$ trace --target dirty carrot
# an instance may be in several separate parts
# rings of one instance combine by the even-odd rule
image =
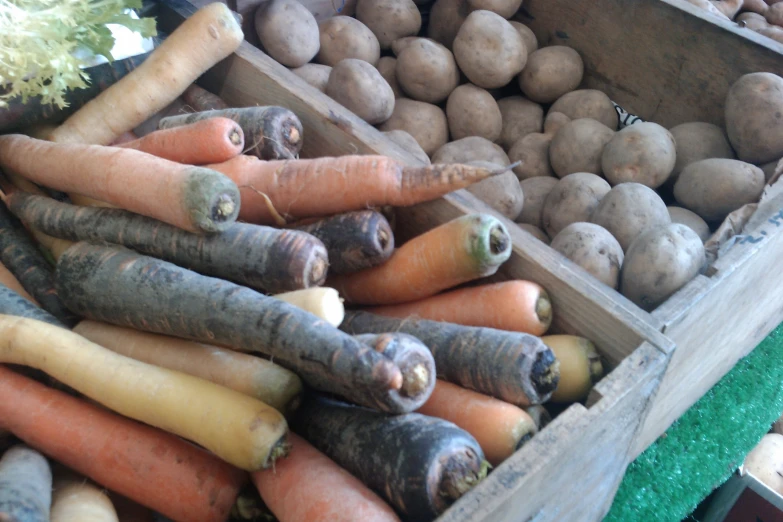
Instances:
[[[205,235],[194,234],[157,220],[119,209],[82,208],[20,191],[15,191],[6,197],[6,204],[11,211],[29,226],[51,236],[70,240],[120,244],[142,253],[163,259],[198,272],[234,282],[268,292],[278,293],[321,285],[327,278],[328,254],[322,242],[309,234],[295,230],[283,230],[270,227],[237,222],[226,228],[222,233]]]
[[[239,468],[252,471],[271,466],[275,459],[285,454],[286,421],[280,413],[257,399],[199,378],[151,365],[114,353],[70,331],[43,322],[25,318],[0,315],[0,362],[29,366],[42,371],[82,394],[120,414],[165,430],[197,443]],[[204,421],[208,413],[210,422]]]
[[[487,214],[469,214],[445,223],[405,243],[393,253],[389,260],[378,266],[352,274],[335,276],[328,279],[327,284],[337,289],[347,302],[357,304],[376,305],[406,303],[432,296],[442,291],[466,282],[494,274],[502,263],[509,259],[512,246],[510,238],[504,225],[496,218]]]
[[[600,355],[595,346],[590,340],[578,336],[562,334],[542,337],[542,341],[551,348],[560,363],[560,380],[551,398],[552,402],[563,403],[579,401],[586,399],[594,384],[600,380],[603,375],[603,366]]]
[[[1,283],[0,284],[0,314],[31,318],[57,326],[65,328],[65,325],[59,320],[35,304],[29,301],[16,292]]]
[[[85,320],[74,327],[74,332],[99,345],[127,357],[205,379],[258,399],[281,412],[286,412],[297,403],[302,390],[302,383],[297,375],[267,360],[247,354],[182,339],[130,329],[93,321]]]
[[[23,287],[10,271],[5,266],[0,263],[0,283],[18,294],[25,299],[38,306],[41,306],[35,300]]]
[[[548,330],[552,320],[552,305],[547,293],[539,284],[522,280],[514,280],[448,291],[431,297],[412,302],[393,305],[368,308],[367,311],[381,315],[400,318],[415,317],[431,320],[450,322],[467,326],[480,326],[505,330],[522,332],[540,336]]]
[[[344,317],[345,311],[343,303],[338,293],[335,289],[327,287],[315,287],[305,289],[297,290],[276,294],[271,297],[273,297],[294,305],[320,318],[325,320],[330,324],[336,327],[340,325]]]
[[[346,311],[346,317],[340,327],[344,331],[352,334],[394,332],[407,333],[421,340],[433,354],[439,378],[522,407],[547,401],[559,382],[559,363],[553,352],[540,338],[528,334],[480,327],[472,327],[427,320],[389,318],[361,311]]]
[[[72,309],[84,312],[87,318],[146,331],[170,335],[246,351],[257,351],[273,357],[275,362],[295,372],[313,388],[338,394],[356,403],[383,408],[384,396],[402,386],[404,377],[393,361],[313,315],[287,303],[226,281],[204,276],[158,259],[139,255],[127,249],[77,243],[61,255],[57,267],[57,286]]]
[[[52,473],[47,459],[35,450],[21,444],[12,447],[5,452],[0,460],[0,520],[11,522],[49,522],[52,487]],[[4,397],[5,402],[9,399]]]
[[[288,457],[277,464],[275,470],[267,470],[253,473],[251,477],[264,502],[280,522],[367,522],[400,522],[399,518],[388,504],[356,478],[298,435],[291,434],[291,450]]]
[[[88,482],[83,478],[71,473],[67,474],[55,472],[50,522],[118,522],[118,516],[114,507],[107,494],[99,488]]]
[[[202,88],[196,84],[191,84],[182,94],[182,99],[194,112],[198,112],[210,110],[217,110],[229,108],[228,104],[220,97]]]
[[[174,520],[198,520],[206,522],[224,522],[239,491],[246,480],[246,473],[222,461],[208,452],[173,435],[127,418],[29,379],[0,365],[0,394],[6,399],[0,402],[0,426],[55,460],[88,477],[97,483],[134,501],[149,507]]]

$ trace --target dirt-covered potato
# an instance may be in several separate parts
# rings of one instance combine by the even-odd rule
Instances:
[[[570,119],[591,118],[597,120],[613,130],[617,130],[619,122],[618,114],[612,102],[606,94],[601,91],[592,89],[582,89],[572,91],[563,95],[554,102],[548,112],[557,112],[567,115]]]
[[[306,82],[320,91],[325,93],[332,67],[324,65],[312,63],[308,63],[302,66],[290,70]]]
[[[554,172],[561,178],[569,174],[577,172],[586,172],[601,175],[601,159],[604,148],[616,132],[596,120],[584,118],[571,121],[558,130],[554,136],[549,148],[550,163]]]
[[[711,235],[710,229],[708,225],[703,219],[693,212],[681,207],[669,206],[667,208],[672,223],[677,223],[690,227],[701,238],[703,242],[707,241]]]
[[[728,159],[706,159],[692,163],[684,168],[674,186],[674,195],[677,202],[682,206],[694,212],[708,222],[722,220],[731,212],[746,204],[757,202],[762,194],[765,184],[764,172],[759,168],[743,161]]]
[[[383,123],[391,117],[395,104],[394,94],[390,86],[383,78],[378,70],[366,61],[351,58],[340,61],[333,68],[326,87],[326,94],[372,125]]]
[[[755,164],[761,164],[783,157],[783,78],[772,73],[760,72],[743,75],[732,85],[727,95],[725,106],[725,120],[728,137],[731,144],[740,160]]]
[[[381,57],[376,67],[382,76],[391,87],[395,97],[395,99],[405,97],[396,79],[396,57],[385,56]]]
[[[572,48],[565,46],[546,46],[529,54],[526,65],[519,76],[519,85],[526,97],[538,103],[552,103],[565,94],[578,88],[584,73],[584,64],[580,55]]]
[[[453,42],[460,28],[470,13],[467,0],[437,0],[431,5],[427,31],[427,36],[447,47],[449,50],[453,50]]]
[[[601,160],[602,170],[607,180],[613,185],[628,182],[640,183],[654,189],[663,185],[672,173],[676,159],[676,149],[674,138],[670,132],[660,125],[652,122],[642,122],[627,127],[615,133],[603,151]]]
[[[611,186],[602,178],[592,173],[574,173],[560,179],[547,196],[541,213],[542,227],[548,236],[553,238],[563,229],[572,223],[581,222],[587,222],[595,209],[610,190]]]
[[[541,217],[546,198],[559,181],[556,177],[544,177],[538,176],[519,181],[524,195],[524,201],[522,210],[516,220],[519,223],[528,224],[543,229]]]
[[[695,232],[685,225],[674,223],[652,227],[637,237],[626,252],[621,273],[620,289],[622,294],[643,309],[647,311],[652,311],[699,274],[706,260],[703,242]]]
[[[470,13],[455,37],[453,45],[453,52],[460,69],[473,84],[486,89],[498,88],[506,85],[525,68],[527,53],[523,39],[512,25],[499,15],[490,11],[479,10]]]
[[[422,24],[421,14],[416,4],[411,0],[358,0],[356,7],[356,18],[367,26],[376,36],[382,49],[389,49],[393,41],[401,37],[418,35]]]
[[[538,227],[530,224],[517,222],[517,225],[522,229],[533,235],[535,237],[546,244],[550,244],[551,240],[550,239],[545,232]]]
[[[668,180],[669,183],[674,183],[685,166],[698,160],[713,158],[722,158],[733,159],[735,155],[722,128],[708,122],[689,122],[672,127],[670,131],[675,140],[676,150],[676,157],[675,166]]]
[[[623,249],[611,233],[599,225],[586,222],[575,222],[562,229],[552,240],[551,247],[575,263],[606,285],[618,289],[620,272],[624,257]]]
[[[517,141],[510,149],[507,155],[512,163],[521,162],[513,170],[519,180],[542,176],[555,176],[551,167],[549,157],[549,149],[552,139],[552,135],[541,133],[528,134]]]
[[[511,18],[519,9],[522,3],[522,0],[467,0],[470,11],[485,10],[493,12],[499,15],[505,19]]]
[[[404,130],[414,137],[417,142],[429,157],[448,141],[448,122],[444,111],[435,105],[404,98],[395,99],[394,109],[390,118],[378,128],[382,131]]]
[[[644,185],[632,182],[626,182],[613,187],[596,208],[590,217],[589,221],[605,228],[617,239],[624,251],[627,251],[634,239],[647,229],[669,224],[671,220],[665,203],[655,191]]]
[[[377,38],[369,28],[357,19],[343,15],[331,17],[318,23],[320,34],[320,49],[315,58],[316,63],[333,66],[343,59],[352,58],[366,61],[375,66],[380,59],[380,45]]]
[[[502,116],[497,102],[486,90],[471,84],[463,84],[452,91],[448,98],[446,106],[446,113],[449,125],[451,139],[456,140],[471,136],[479,136],[495,143],[500,138],[502,126]]]
[[[469,186],[465,189],[509,219],[515,220],[523,209],[524,199],[523,191],[517,178],[510,170],[501,174],[490,177]],[[475,161],[468,164],[496,170],[497,164],[482,161]]]
[[[504,149],[509,150],[516,142],[527,134],[536,133],[541,133],[543,129],[544,111],[540,105],[521,96],[509,96],[498,100],[497,104],[501,114],[502,130],[498,142]]]
[[[506,167],[511,163],[508,157],[501,147],[484,138],[475,136],[471,136],[445,144],[441,147],[431,156],[433,164],[454,163],[468,163],[478,161],[485,161],[502,167]]]
[[[515,28],[523,39],[528,55],[537,50],[538,48],[538,42],[536,37],[533,31],[527,26],[519,22],[509,20],[511,24]]]
[[[430,164],[431,162],[429,156],[424,151],[413,136],[407,132],[402,130],[393,130],[389,131],[383,132],[384,135],[404,149],[416,158],[426,164]]]
[[[406,46],[397,56],[396,77],[401,88],[408,97],[420,101],[437,104],[446,99],[459,84],[460,78],[456,62],[452,53],[444,46],[432,40],[425,38],[417,38]]]
[[[255,28],[261,44],[268,55],[283,65],[293,68],[299,67],[311,61],[319,51],[320,47],[318,24],[312,13],[303,5],[295,0],[269,0],[261,5],[255,12]]]

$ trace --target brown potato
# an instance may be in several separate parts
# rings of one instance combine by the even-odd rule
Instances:
[[[592,173],[574,173],[560,179],[548,195],[545,201],[541,216],[542,222],[542,228],[548,236],[553,238],[563,229],[572,223],[589,221],[590,216],[606,194],[610,192],[611,186],[602,178]]]
[[[498,166],[505,167],[511,164],[508,157],[501,147],[484,138],[475,136],[471,136],[445,144],[441,147],[431,156],[433,164],[454,163],[468,163],[476,161],[483,161],[492,163]]]
[[[424,151],[413,136],[407,132],[402,130],[393,130],[389,131],[383,132],[384,135],[404,149],[417,159],[426,164],[430,164],[431,162],[429,156]]]
[[[522,210],[515,222],[532,225],[538,228],[542,228],[542,220],[541,222],[542,211],[547,197],[552,190],[558,183],[558,179],[553,177],[539,177],[526,178],[519,183],[524,195],[524,201]]]
[[[672,223],[677,223],[690,227],[701,238],[703,242],[707,241],[711,235],[710,229],[707,223],[700,217],[696,214],[682,207],[670,206],[667,208]]]
[[[620,290],[623,295],[646,311],[652,311],[700,273],[706,261],[704,245],[698,235],[686,225],[671,223],[649,229],[635,239],[626,252],[621,274]]]
[[[725,119],[728,138],[739,159],[748,163],[761,164],[783,157],[783,78],[771,73],[761,72],[742,75],[731,87],[726,98],[725,111]]]
[[[572,120],[567,116],[562,113],[550,111],[547,114],[544,120],[544,133],[553,137],[558,131]]]
[[[261,44],[265,52],[276,61],[288,67],[294,68],[299,67],[311,61],[319,51],[320,47],[318,24],[312,13],[303,5],[295,0],[270,0],[260,5],[254,15],[255,28]]]
[[[445,113],[438,106],[405,98],[396,99],[394,109],[391,117],[378,128],[382,131],[404,130],[413,136],[424,151],[431,157],[442,146],[448,142],[448,125]]]
[[[354,18],[342,15],[329,18],[319,23],[320,39],[320,49],[315,58],[316,62],[334,67],[341,60],[348,58],[363,60],[373,65],[377,64],[380,58],[380,45],[377,38],[368,27]]]
[[[514,144],[507,153],[511,163],[521,162],[521,163],[512,169],[520,180],[542,176],[555,176],[551,167],[549,157],[549,149],[552,139],[552,135],[541,133],[532,133],[523,137]]]
[[[470,136],[479,136],[495,143],[500,138],[502,126],[502,116],[497,102],[487,91],[472,84],[463,84],[458,87],[449,95],[446,107],[446,113],[449,124],[450,135],[453,141]]]
[[[308,63],[298,68],[291,69],[292,72],[301,78],[306,82],[320,91],[325,93],[332,67],[324,65],[312,63]]]
[[[586,222],[575,222],[562,229],[552,240],[551,247],[559,252],[585,270],[606,285],[612,288],[618,288],[620,272],[624,257],[623,249],[611,233],[599,225]]]
[[[416,4],[411,0],[358,0],[356,7],[356,18],[363,23],[375,34],[382,50],[389,49],[393,41],[406,36],[414,36],[419,33],[422,23],[421,14]]]
[[[580,89],[565,94],[556,100],[550,108],[549,112],[559,112],[564,114],[571,119],[590,118],[597,120],[613,130],[617,130],[619,119],[617,111],[612,102],[606,94],[599,90],[587,89]]]
[[[522,0],[468,0],[468,6],[471,11],[481,10],[485,10],[493,12],[499,15],[505,19],[511,18],[519,9],[522,3]]]
[[[530,53],[526,64],[519,77],[519,85],[526,97],[538,103],[552,103],[565,94],[578,88],[584,73],[584,64],[580,55],[572,48],[565,46],[547,46]]]
[[[396,79],[396,57],[385,56],[381,57],[376,67],[382,76],[391,87],[395,97],[395,99],[405,97]]]
[[[605,228],[617,239],[624,251],[628,249],[635,238],[648,229],[665,225],[671,222],[665,203],[655,191],[644,185],[632,182],[627,182],[613,187],[596,208],[588,220]]]
[[[695,161],[711,158],[722,158],[733,159],[735,155],[722,128],[710,123],[702,122],[689,122],[672,127],[670,131],[675,140],[676,150],[676,159],[674,168],[667,183],[674,183],[684,167]]]
[[[524,194],[519,182],[513,172],[509,171],[490,177],[469,186],[465,189],[507,218],[513,220],[518,217],[523,208],[524,200]],[[491,169],[497,169],[496,164],[483,161],[469,162],[469,164]]]
[[[690,164],[683,169],[677,182],[674,186],[674,195],[677,202],[682,206],[694,212],[708,222],[722,220],[731,212],[746,204],[757,202],[762,194],[765,184],[764,173],[759,167],[738,160],[726,159],[705,159]]]
[[[424,38],[418,38],[406,46],[397,56],[396,73],[397,80],[404,93],[409,97],[416,100],[436,104],[446,99],[459,84],[459,72],[453,55],[446,47],[432,40]]]
[[[511,25],[516,29],[522,38],[525,43],[525,45],[528,55],[535,51],[539,48],[537,39],[533,31],[527,26],[519,22],[514,21],[510,20]]]
[[[337,63],[333,68],[326,87],[326,94],[330,97],[350,110],[370,124],[376,124],[383,123],[391,117],[395,104],[394,92],[375,67],[365,61],[357,59],[346,59]]]
[[[408,45],[422,38],[421,37],[415,36],[407,36],[398,39],[392,42],[391,47],[392,51],[396,58]],[[432,41],[431,39],[428,40]]]
[[[676,159],[676,148],[673,136],[667,129],[653,122],[642,122],[634,124],[616,132],[603,151],[601,161],[603,173],[608,181],[613,185],[628,182],[640,183],[654,189],[664,184],[673,171]]]
[[[501,114],[502,130],[498,142],[504,149],[508,150],[520,139],[529,133],[542,133],[543,127],[544,111],[540,105],[521,96],[510,96],[498,100],[497,104]]]
[[[527,53],[523,39],[509,22],[495,13],[484,10],[471,12],[460,28],[454,40],[453,47],[454,55],[460,69],[473,84],[486,89],[498,88],[507,85],[525,66],[527,59]]]
[[[601,175],[601,158],[604,147],[612,138],[615,132],[596,120],[584,118],[571,121],[558,130],[554,136],[549,148],[550,163],[557,176],[562,177],[575,172],[586,172]]]
[[[453,42],[460,28],[470,13],[467,2],[467,0],[436,0],[430,10],[429,20],[427,28],[427,36],[440,43],[449,49],[453,51]]]

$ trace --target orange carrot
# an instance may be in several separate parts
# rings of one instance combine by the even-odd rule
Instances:
[[[382,315],[401,318],[412,317],[448,322],[470,326],[475,326],[522,332],[540,336],[548,330],[552,320],[552,308],[548,293],[539,285],[530,281],[515,280],[449,291],[414,302],[370,308],[366,311]]]
[[[311,159],[264,161],[248,155],[241,155],[221,164],[213,164],[208,167],[225,174],[241,188],[242,204],[240,220],[263,224],[274,223],[278,214],[288,220],[321,216],[385,205],[406,206],[435,199],[455,190],[460,189],[505,170],[499,167],[498,172],[479,167],[457,164],[441,164],[418,167],[407,166],[389,157],[370,155],[357,155]]]
[[[358,304],[375,305],[406,303],[432,296],[442,291],[469,281],[494,274],[500,265],[511,256],[511,242],[506,229],[500,221],[488,214],[470,214],[443,224],[409,241],[396,250],[386,263],[355,273],[335,276],[327,279],[327,285],[336,289],[347,302]]]
[[[426,415],[443,419],[452,422],[472,435],[480,445],[487,459],[495,467],[511,455],[537,432],[534,420],[521,408],[488,396],[472,391],[442,380],[437,380],[435,389],[427,402],[416,412]]]
[[[292,449],[288,457],[278,462],[275,469],[252,473],[251,477],[265,503],[280,522],[399,522],[399,518],[388,504],[356,478],[300,437],[291,434]]]
[[[184,126],[154,131],[142,137],[130,142],[119,144],[118,147],[136,149],[169,160],[190,165],[200,165],[224,162],[242,153],[245,141],[242,129],[237,123],[227,118],[218,117],[198,121]]]
[[[4,265],[0,264],[0,284],[1,284],[14,291],[24,298],[37,306],[41,305],[27,292],[13,275]]]

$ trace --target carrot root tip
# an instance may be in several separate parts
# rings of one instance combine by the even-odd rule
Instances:
[[[381,251],[385,251],[389,244],[390,236],[386,229],[380,228],[377,236],[378,242],[381,248]]]
[[[456,455],[449,459],[445,465],[439,490],[440,494],[449,504],[457,500],[487,476],[488,472],[491,467],[490,463],[486,460],[482,460],[481,465],[478,471],[474,470],[472,464],[474,460],[467,454],[465,459],[460,455]],[[468,450],[466,453],[473,453]]]
[[[263,469],[266,469],[273,466],[276,461],[281,458],[285,458],[289,454],[292,447],[286,436],[277,441],[277,442],[270,452],[267,462]]]
[[[218,197],[218,201],[214,208],[214,214],[211,218],[217,222],[222,222],[230,218],[236,210],[236,203],[228,194],[222,194]]]
[[[560,376],[560,365],[559,361],[551,350],[546,350],[538,353],[531,369],[531,381],[536,391],[540,397],[546,397],[557,388]]]
[[[239,145],[243,144],[243,135],[241,134],[239,129],[235,128],[230,131],[229,138],[230,142],[234,145]]]
[[[548,296],[542,293],[537,300],[535,311],[538,319],[544,327],[548,329],[551,324],[553,318],[552,305]]]
[[[415,397],[422,393],[428,386],[431,378],[430,373],[425,365],[420,363],[415,366],[403,376],[403,384],[401,390],[401,394],[407,397]]]
[[[328,261],[329,260],[319,256],[313,263],[312,268],[310,271],[310,277],[308,283],[308,287],[319,286],[325,282],[329,265]]]
[[[493,227],[490,232],[490,250],[493,255],[497,255],[501,254],[509,248],[510,244],[510,237],[504,228],[499,224]]]

